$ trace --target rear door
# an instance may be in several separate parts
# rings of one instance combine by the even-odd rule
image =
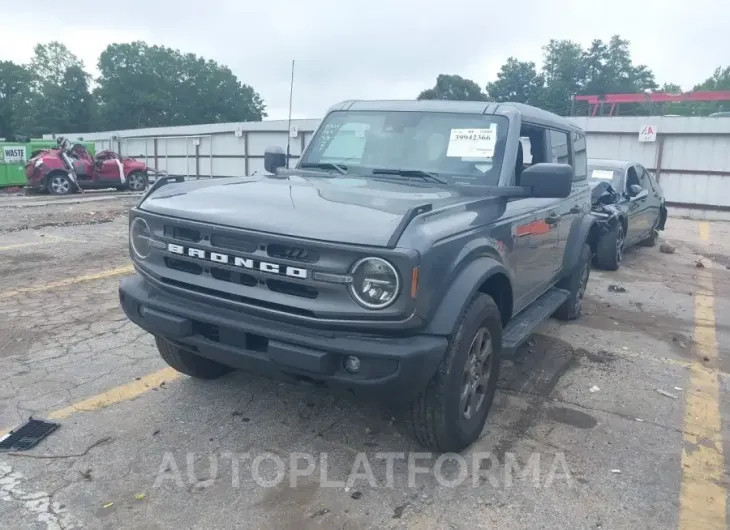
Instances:
[[[648,190],[648,195],[643,213],[645,220],[647,232],[650,236],[650,231],[659,224],[661,200],[660,190],[647,170],[641,165],[637,163],[637,170],[642,187]]]
[[[556,259],[554,265],[554,274],[561,274],[563,265],[563,260],[572,226],[580,217],[590,211],[590,187],[587,182],[587,170],[586,141],[584,135],[576,132],[570,133],[564,131],[550,130],[552,153],[552,163],[571,164],[574,169],[574,178],[570,196],[564,199],[559,199],[555,207],[558,217],[558,242],[556,250]]]
[[[632,165],[627,168],[626,173],[624,191],[628,201],[627,206],[628,228],[626,236],[628,244],[633,244],[641,240],[647,231],[646,225],[647,221],[645,210],[647,205],[647,198],[638,199],[631,193],[631,185],[638,185],[644,190],[639,174],[639,170],[636,165]]]

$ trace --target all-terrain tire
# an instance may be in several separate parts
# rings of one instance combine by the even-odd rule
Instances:
[[[410,405],[406,413],[406,423],[413,437],[427,449],[439,452],[460,452],[478,439],[483,429],[494,398],[499,372],[502,343],[502,327],[500,311],[491,296],[479,293],[470,303],[462,315],[455,333],[450,337],[447,349],[439,368],[424,390]],[[483,388],[483,396],[467,418],[461,401],[466,379],[470,376],[464,371],[473,365],[470,351],[485,329],[491,342],[491,353],[487,361],[481,364],[484,384],[476,385],[477,389]],[[489,369],[487,374],[482,370]]]
[[[200,379],[216,379],[233,371],[233,368],[210,360],[178,347],[172,344],[163,338],[155,337],[157,348],[162,358],[173,368],[179,372],[192,377]]]
[[[566,300],[558,309],[553,316],[558,319],[567,321],[576,319],[580,317],[582,310],[582,304],[587,284],[590,274],[592,253],[589,245],[584,243],[578,261],[569,275],[561,280],[556,287],[568,290],[570,294]]]
[[[609,231],[600,237],[596,246],[596,253],[593,260],[596,267],[601,269],[614,271],[618,269],[623,258],[623,254],[625,243],[625,230],[622,222],[618,219],[614,224]]]

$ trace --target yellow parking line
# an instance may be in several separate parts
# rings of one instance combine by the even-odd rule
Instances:
[[[87,411],[91,411],[107,407],[114,404],[134,399],[154,388],[158,387],[164,382],[168,382],[178,378],[182,375],[172,368],[168,367],[140,378],[132,382],[112,389],[69,406],[52,412],[46,416],[50,419],[55,420],[66,418],[77,412]]]
[[[44,417],[51,420],[58,420],[67,418],[74,413],[92,411],[108,407],[114,404],[132,400],[155,388],[159,387],[163,382],[169,382],[180,378],[181,374],[173,369],[168,367],[140,378],[130,383],[114,388],[71,405],[51,412]],[[10,428],[0,432],[0,438],[8,433]]]
[[[131,265],[125,266],[100,272],[81,276],[73,277],[49,283],[15,290],[3,293],[0,293],[0,299],[3,299],[18,296],[26,293],[30,293],[46,291],[51,289],[68,285],[117,276],[131,273],[135,268]]]
[[[719,404],[719,384],[717,373],[703,366],[703,358],[708,358],[711,365],[719,358],[716,338],[713,283],[711,269],[698,269],[694,313],[694,342],[693,347],[697,360],[691,365],[689,387],[685,395],[684,426],[684,446],[682,454],[682,482],[680,496],[680,530],[726,529],[726,489],[724,485],[724,466],[723,445]],[[703,222],[698,226],[701,240],[708,241],[710,236],[709,223]]]

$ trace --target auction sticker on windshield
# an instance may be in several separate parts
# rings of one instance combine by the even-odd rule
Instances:
[[[459,129],[451,129],[450,138],[447,151],[447,157],[470,158],[493,158],[496,141],[496,123],[489,128]]]
[[[610,170],[593,170],[591,174],[591,179],[609,180],[613,180],[614,172]]]

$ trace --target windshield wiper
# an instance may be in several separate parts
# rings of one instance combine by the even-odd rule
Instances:
[[[344,175],[347,174],[347,166],[339,164],[326,162],[322,162],[318,163],[303,163],[298,166],[304,169],[308,168],[321,169],[333,169]]]
[[[448,182],[438,177],[436,173],[413,169],[389,169],[385,168],[381,169],[372,169],[372,174],[395,175],[419,178],[426,181],[442,184],[446,184]]]

